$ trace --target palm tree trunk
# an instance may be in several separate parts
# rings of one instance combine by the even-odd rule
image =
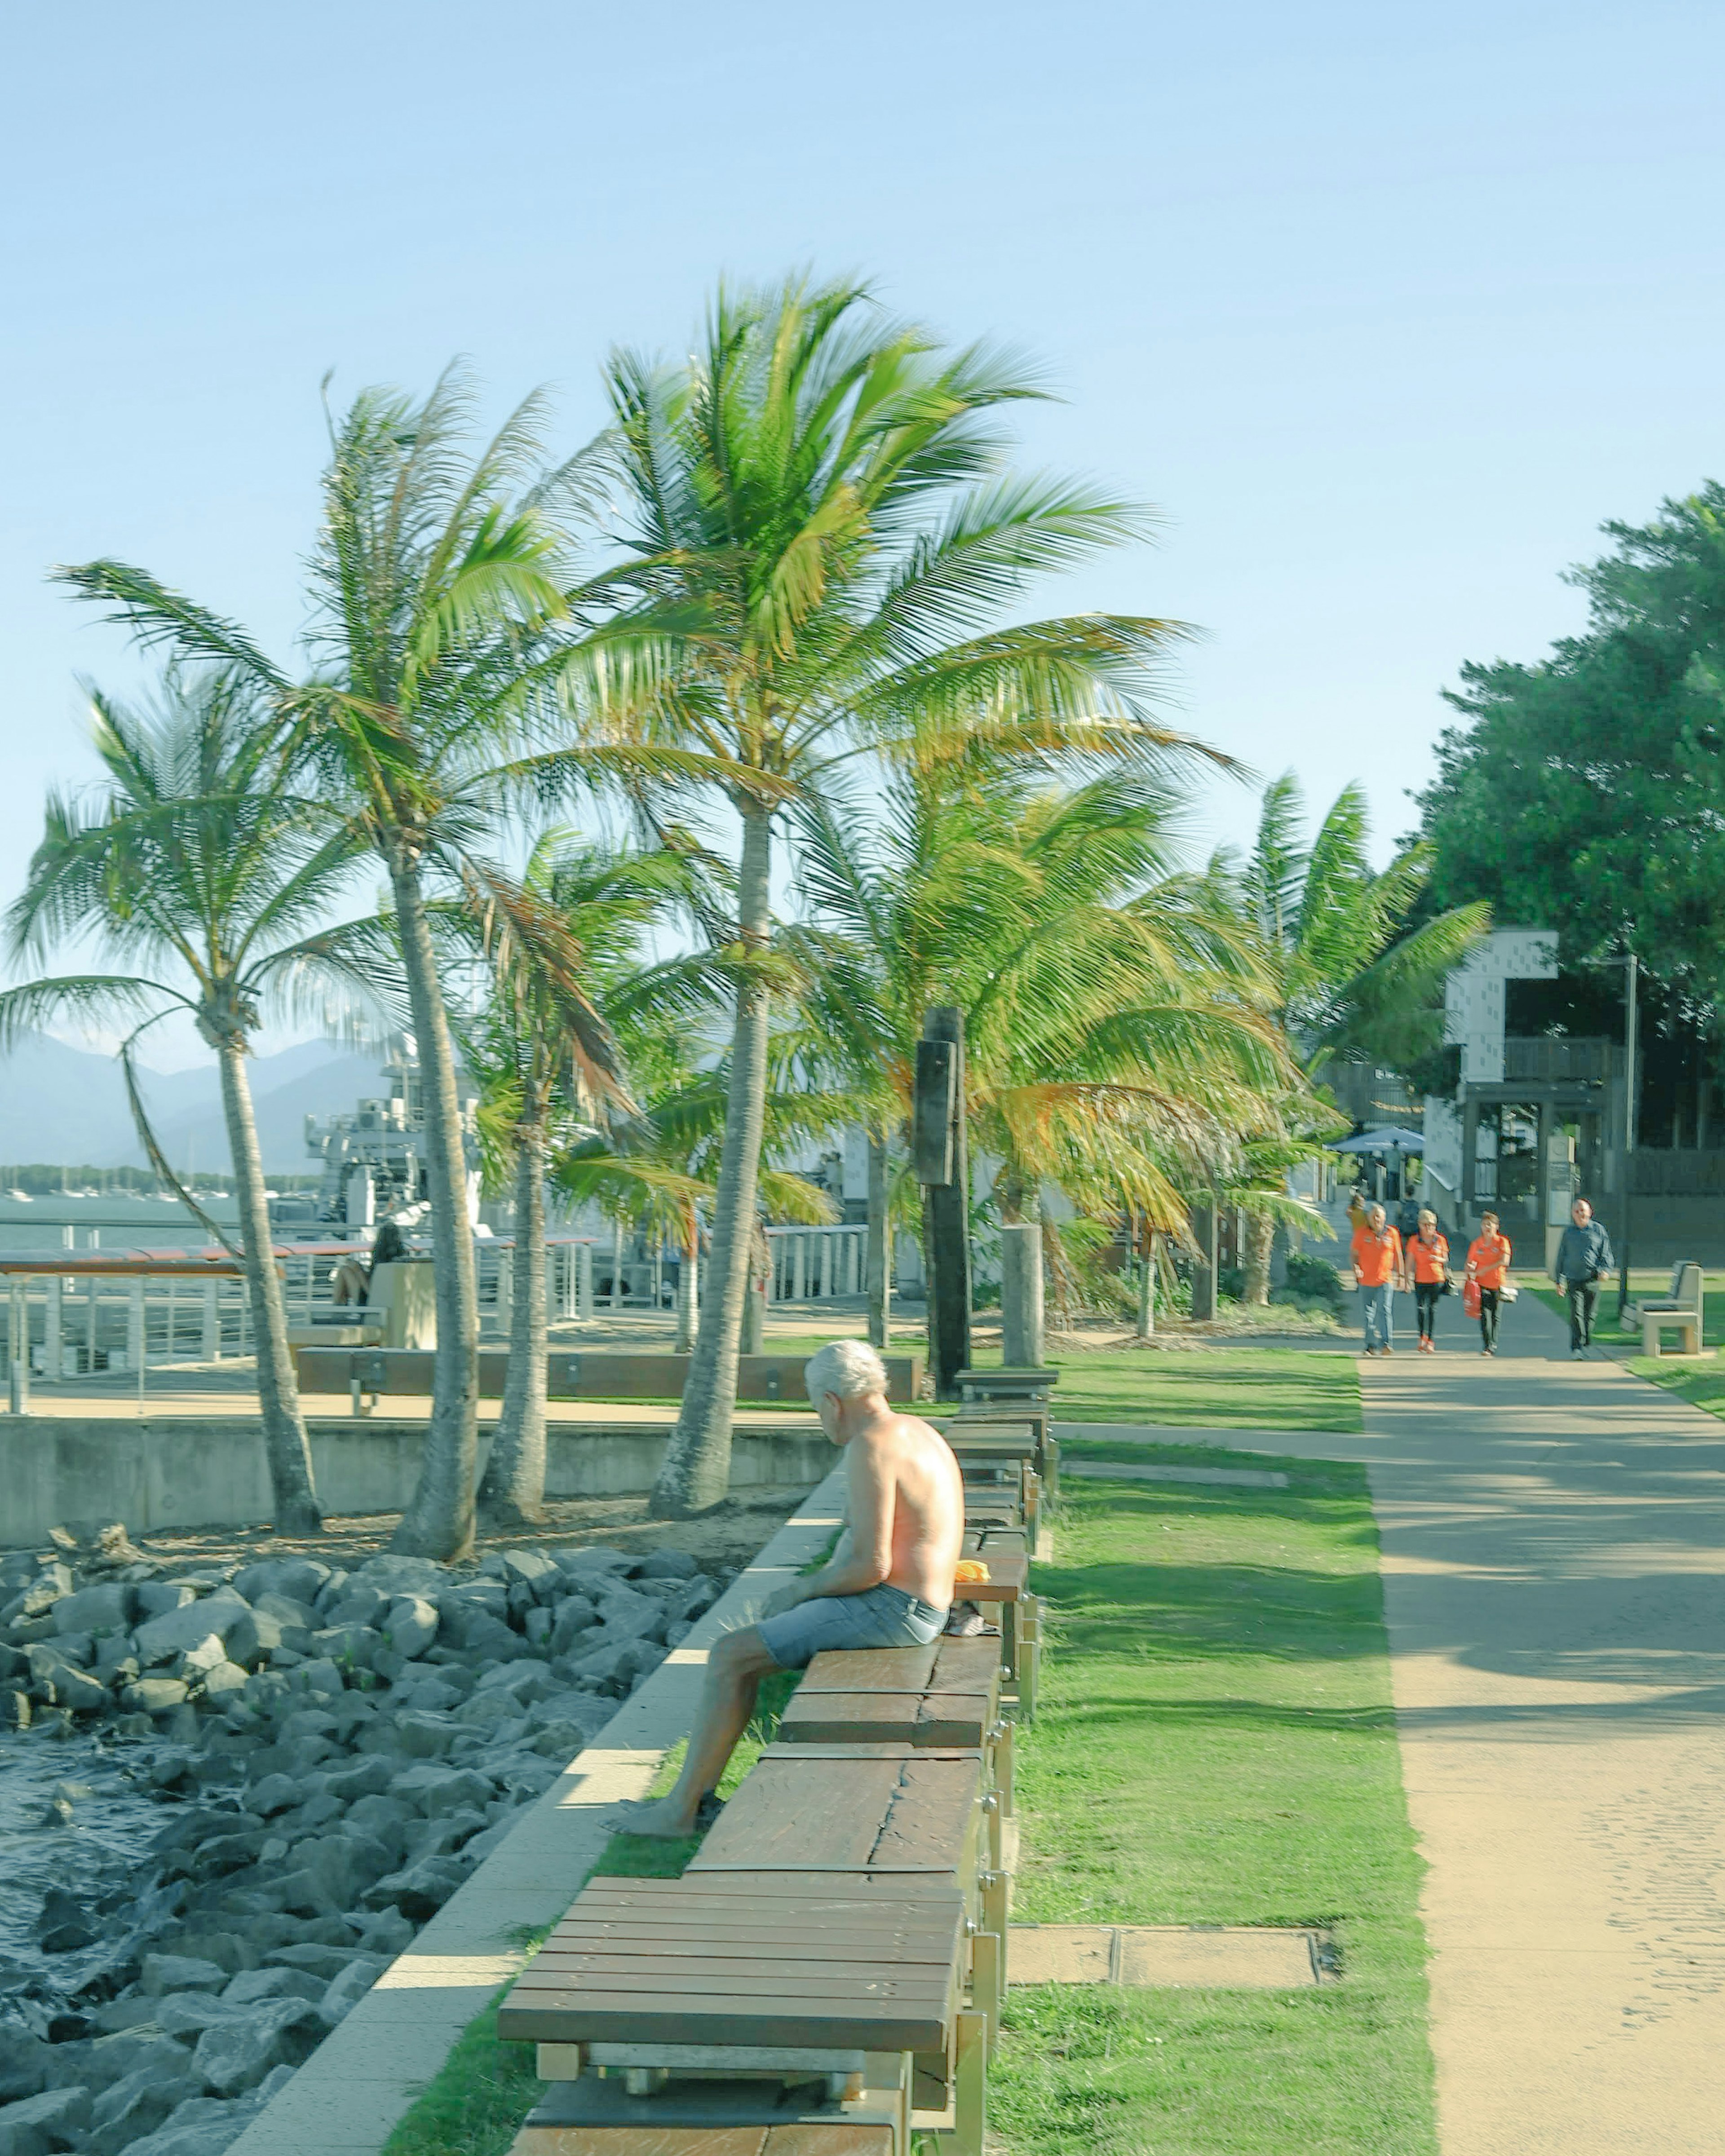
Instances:
[[[1140,1277],[1136,1337],[1150,1338],[1155,1336],[1155,1291],[1158,1257],[1156,1230],[1150,1229],[1146,1231],[1145,1255]]]
[[[760,975],[746,969],[738,978],[726,1120],[708,1257],[706,1291],[679,1418],[649,1502],[651,1517],[690,1517],[724,1501],[728,1491],[740,1332],[748,1281],[760,1152],[763,1136],[770,997]],[[743,834],[738,889],[741,940],[746,957],[764,954],[769,935],[770,810],[756,802],[742,805]]]
[[[675,1344],[676,1353],[691,1353],[696,1337],[701,1303],[699,1274],[699,1240],[697,1230],[685,1245],[681,1253],[678,1281]]]
[[[477,1295],[453,1041],[440,987],[418,861],[398,853],[390,860],[391,874],[420,1071],[432,1220],[437,1332],[433,1375],[433,1399],[419,1480],[391,1545],[399,1552],[449,1561],[465,1556],[473,1546],[477,1442]]]
[[[1267,1306],[1270,1299],[1270,1274],[1276,1228],[1274,1218],[1252,1210],[1246,1214],[1244,1255],[1245,1301],[1247,1305]]]
[[[543,1519],[546,1474],[547,1327],[544,1192],[545,1130],[542,1122],[523,1125],[517,1134],[515,1243],[511,1260],[511,1304],[508,1366],[498,1427],[478,1492],[478,1509],[487,1525],[511,1529],[538,1524]]]
[[[889,1346],[891,1291],[891,1233],[889,1218],[889,1156],[886,1138],[871,1133],[869,1139],[865,1250],[865,1280],[868,1338],[872,1346],[883,1351]]]
[[[288,1339],[285,1300],[275,1260],[260,1153],[241,1036],[229,1033],[221,1040],[218,1053],[223,1101],[235,1179],[247,1286],[252,1315],[260,1413],[277,1529],[286,1535],[311,1535],[321,1531],[323,1516],[316,1497],[308,1439],[297,1394]]]

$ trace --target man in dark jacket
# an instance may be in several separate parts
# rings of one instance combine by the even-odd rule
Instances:
[[[1570,1327],[1572,1357],[1582,1355],[1591,1342],[1591,1333],[1601,1277],[1611,1270],[1615,1263],[1606,1229],[1594,1219],[1589,1202],[1579,1198],[1571,1208],[1571,1224],[1563,1231],[1553,1269],[1553,1277],[1566,1296]]]

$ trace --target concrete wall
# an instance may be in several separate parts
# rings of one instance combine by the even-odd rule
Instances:
[[[254,1419],[0,1417],[0,1547],[39,1545],[55,1523],[121,1520],[137,1535],[172,1527],[261,1524],[271,1517],[260,1424]],[[318,1493],[331,1513],[362,1514],[402,1510],[417,1481],[426,1424],[374,1418],[362,1421],[313,1421],[310,1426]],[[651,1487],[668,1435],[660,1425],[553,1425],[548,1432],[547,1495],[557,1498],[643,1494]],[[757,1424],[737,1428],[731,1475],[733,1487],[816,1483],[832,1469],[833,1449],[814,1424]],[[489,1448],[489,1432],[480,1432],[480,1469]]]

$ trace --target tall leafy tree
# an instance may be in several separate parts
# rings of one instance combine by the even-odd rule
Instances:
[[[1560,963],[1571,968],[1603,954],[1634,949],[1665,994],[1710,1011],[1725,995],[1725,485],[1709,480],[1690,496],[1666,501],[1645,524],[1606,523],[1612,551],[1567,573],[1589,605],[1586,629],[1555,644],[1543,660],[1464,665],[1461,687],[1445,696],[1460,719],[1440,740],[1435,782],[1420,797],[1421,834],[1431,850],[1433,903],[1490,902],[1500,920],[1558,930]]]
[[[659,1516],[694,1513],[724,1498],[767,1087],[771,998],[785,978],[773,956],[770,894],[774,816],[834,758],[927,723],[1041,727],[1132,728],[1142,722],[1150,662],[1171,634],[1161,621],[1091,615],[1002,626],[1001,613],[1029,582],[1136,534],[1141,521],[1124,505],[1069,483],[1007,475],[997,414],[1040,390],[1021,363],[982,347],[943,352],[927,333],[887,317],[860,285],[792,280],[776,290],[722,290],[689,362],[670,367],[626,352],[608,369],[614,424],[595,460],[620,511],[616,575],[636,588],[579,692],[588,742],[637,749],[639,783],[694,787],[726,803],[741,829],[735,915],[722,949],[736,986],[727,1106],[706,1293],[682,1411],[651,1501]],[[652,660],[629,664],[625,630],[642,637]]]
[[[282,788],[277,730],[244,670],[221,668],[169,674],[156,706],[137,709],[94,695],[95,744],[104,776],[94,788],[49,796],[45,832],[8,919],[14,955],[23,958],[89,939],[124,970],[43,977],[0,995],[0,1043],[59,1016],[124,1029],[126,1083],[139,1106],[131,1052],[141,1033],[173,1014],[188,1014],[217,1058],[239,1204],[240,1240],[253,1322],[261,1416],[277,1526],[285,1532],[310,1534],[321,1525],[304,1421],[296,1394],[247,1070],[252,1038],[271,1002],[295,1009],[388,992],[388,968],[369,923],[341,931],[321,926],[353,871],[354,834]],[[145,1136],[160,1169],[169,1172],[146,1127]]]
[[[475,456],[468,453],[471,395],[462,376],[451,371],[423,401],[380,388],[364,391],[331,424],[321,524],[308,577],[310,676],[297,678],[240,629],[134,566],[107,559],[59,572],[81,594],[105,605],[142,640],[234,669],[269,706],[285,736],[297,787],[344,819],[382,861],[388,877],[423,1088],[438,1312],[433,1400],[421,1476],[394,1538],[398,1549],[450,1559],[471,1547],[477,1430],[477,1300],[467,1193],[467,1163],[452,1029],[437,967],[430,906],[484,838],[499,804],[498,757],[506,755],[557,659],[555,646],[571,619],[557,527],[547,506],[552,490],[532,480],[542,460],[536,404],[530,399]]]

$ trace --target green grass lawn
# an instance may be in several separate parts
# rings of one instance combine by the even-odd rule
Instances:
[[[1716,1353],[1701,1361],[1634,1357],[1625,1365],[1630,1370],[1722,1419],[1725,1419],[1725,1358]]]
[[[990,2087],[991,2133],[1017,2156],[1429,2156],[1435,2148],[1423,1938],[1416,1913],[1420,1869],[1403,1799],[1389,1692],[1374,1529],[1361,1470],[1286,1460],[1286,1491],[1068,1484],[1057,1564],[1037,1568],[1053,1622],[1040,1715],[1019,1750],[1024,1851],[1015,1914],[1020,1921],[1324,1926],[1336,1937],[1343,1979],[1322,1989],[1279,1993],[1034,1987],[1014,1990]],[[1142,1448],[1081,1443],[1074,1456],[1144,1460]]]
[[[1062,1378],[1052,1397],[1055,1414],[1061,1420],[1137,1422],[1201,1426],[1357,1432],[1362,1429],[1358,1374],[1351,1356],[1244,1347],[1180,1353],[1146,1350],[1077,1353],[1058,1359]]]

